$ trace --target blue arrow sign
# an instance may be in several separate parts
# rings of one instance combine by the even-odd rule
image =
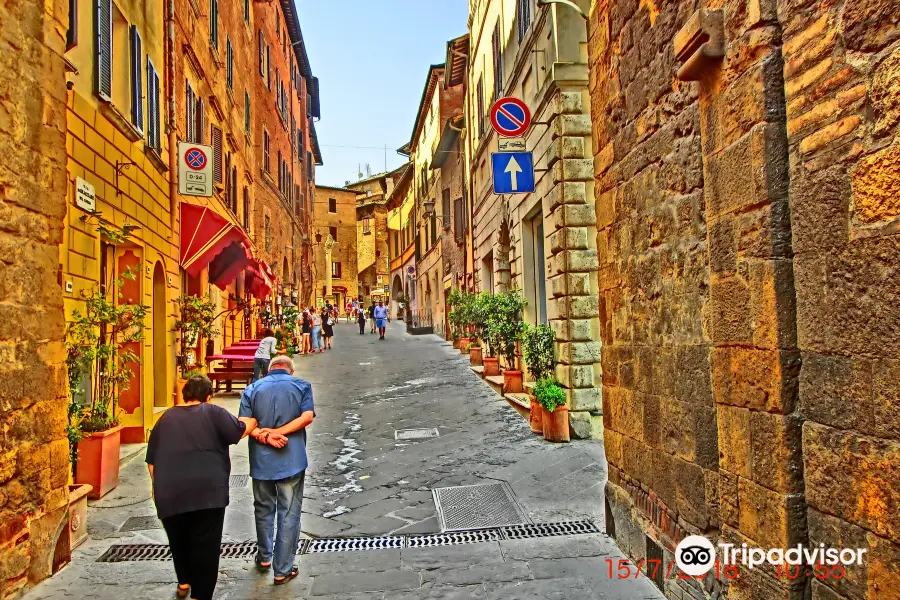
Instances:
[[[501,194],[531,193],[535,191],[535,176],[533,162],[533,152],[517,152],[513,153],[492,153],[492,166],[494,193]]]

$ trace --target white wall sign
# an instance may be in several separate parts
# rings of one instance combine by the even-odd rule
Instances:
[[[75,198],[77,206],[78,206],[84,210],[94,212],[96,205],[95,190],[94,186],[89,183],[85,180],[77,176],[75,186]]]
[[[526,142],[524,138],[498,138],[498,152],[524,152],[526,149]]]
[[[211,146],[182,142],[178,143],[178,175],[179,193],[187,196],[212,197],[214,192],[213,169],[213,152]]]

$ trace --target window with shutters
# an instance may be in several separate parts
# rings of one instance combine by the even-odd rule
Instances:
[[[451,225],[450,219],[451,201],[451,193],[449,188],[443,190],[442,195],[442,211],[443,223],[444,229],[449,229]]]
[[[185,109],[185,141],[190,142],[195,142],[196,135],[195,131],[196,121],[195,115],[196,109],[196,101],[194,93],[189,81],[186,80]]]
[[[96,47],[97,57],[96,80],[95,85],[97,94],[107,100],[112,100],[112,54],[113,50],[112,33],[113,29],[112,16],[113,5],[111,0],[97,0],[96,11],[97,42]]]
[[[236,165],[232,165],[230,180],[230,201],[232,210],[236,216],[237,215],[238,207],[238,197],[237,184],[238,178]]]
[[[329,198],[328,201],[328,212],[331,213],[337,213],[336,203],[336,199],[334,198]]]
[[[531,25],[531,13],[532,9],[531,4],[532,0],[517,0],[517,20],[518,40],[519,44],[523,41]]]
[[[337,227],[333,226],[329,226],[329,233],[334,241],[338,241],[338,231]]]
[[[311,152],[307,152],[307,159],[306,163],[307,179],[312,180],[313,176],[313,171],[312,156]]]
[[[276,105],[281,111],[281,98],[280,89],[281,85],[280,76],[280,71],[276,67],[275,74],[275,88],[277,96],[276,101]]]
[[[161,97],[159,76],[152,62],[148,56],[147,63],[147,145],[158,152],[161,151],[161,126],[160,97]]]
[[[503,70],[502,47],[502,42],[500,25],[499,20],[495,27],[492,37],[492,47],[493,69],[494,82],[493,101],[495,101],[501,97],[503,92]]]
[[[212,148],[213,171],[214,181],[218,183],[223,183],[223,134],[221,128],[214,124],[210,127],[211,136],[210,140]]]
[[[76,46],[78,42],[78,0],[69,0],[68,12],[69,20],[69,25],[67,30],[66,43],[66,51],[70,50]]]
[[[278,184],[278,188],[279,192],[284,193],[284,167],[282,158],[282,154],[280,150],[278,150],[277,155],[278,165],[279,171]]]
[[[271,222],[270,218],[267,214],[264,219],[264,238],[265,248],[267,252],[271,252],[272,241],[271,228]]]
[[[302,197],[299,184],[295,184],[294,209],[295,215],[299,217],[302,216],[303,208],[303,197]]]
[[[465,231],[465,212],[463,198],[461,197],[454,200],[454,215],[453,219],[454,233],[455,240],[461,243],[464,239]]]
[[[250,23],[250,0],[244,0],[244,17],[245,23],[249,25]]]
[[[224,196],[225,204],[230,210],[234,210],[231,204],[231,197],[230,193],[231,189],[231,159],[232,161],[231,153],[225,153],[224,172],[224,186],[225,190]]]
[[[131,103],[132,123],[138,131],[144,132],[144,119],[143,110],[144,106],[143,87],[143,71],[144,64],[141,38],[136,26],[131,25],[131,82],[132,92]]]
[[[332,277],[337,278],[342,278],[342,266],[340,262],[332,262]]]
[[[229,35],[226,39],[226,81],[228,89],[233,89],[233,51]]]
[[[265,77],[266,73],[265,52],[265,44],[264,35],[261,29],[258,32],[258,62],[259,72],[260,76]]]
[[[371,232],[371,219],[367,217],[363,219],[362,226],[362,230],[363,234],[370,234]]]
[[[250,98],[249,94],[245,89],[244,104],[244,122],[245,132],[248,136],[251,131],[251,113]]]
[[[210,28],[210,43],[213,48],[218,49],[218,0],[210,0],[209,12],[210,22],[209,26]]]
[[[250,193],[248,187],[243,187],[243,226],[245,231],[249,232],[251,223],[250,216]]]
[[[271,52],[270,47],[266,44],[265,54],[266,70],[265,74],[266,84],[267,89],[271,90]]]
[[[263,169],[265,173],[270,173],[270,140],[268,132],[265,130],[263,130]]]
[[[131,82],[132,69],[131,28],[121,11],[113,4],[112,9],[112,49],[111,53],[112,79],[111,101],[122,114],[129,115],[131,106],[133,93]]]

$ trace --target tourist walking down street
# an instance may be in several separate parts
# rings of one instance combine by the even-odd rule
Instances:
[[[277,341],[272,330],[267,328],[263,332],[263,337],[254,355],[253,368],[253,382],[257,381],[268,372],[269,363],[271,359],[276,353]]]
[[[373,313],[375,319],[375,323],[378,329],[380,335],[379,340],[385,340],[386,326],[386,322],[388,314],[388,309],[384,305],[383,301],[379,301],[378,306],[374,307]]]
[[[366,313],[364,308],[360,306],[356,310],[357,316],[357,320],[359,327],[359,335],[365,335]]]
[[[178,598],[187,598],[188,594],[195,600],[211,600],[216,586],[225,510],[229,503],[229,482],[231,463],[228,448],[256,429],[256,419],[248,415],[236,418],[225,409],[209,403],[213,390],[211,381],[202,375],[190,377],[183,389],[184,403],[174,407],[163,414],[151,432],[147,448],[146,459],[152,482],[154,503],[168,539],[178,583],[176,594]]]
[[[298,569],[294,564],[299,542],[301,511],[305,475],[308,462],[306,451],[306,428],[314,421],[314,409],[312,389],[309,383],[293,376],[294,366],[292,359],[280,355],[272,361],[268,376],[246,388],[241,399],[239,416],[257,419],[260,428],[253,432],[249,447],[250,475],[253,481],[254,507],[258,545],[257,566],[260,570],[268,570],[274,563],[274,583],[278,586],[298,576]]]
[[[322,338],[322,316],[314,310],[311,315],[312,323],[311,336],[312,352],[320,351],[319,353],[324,352],[324,348]]]
[[[334,321],[334,317],[328,309],[326,308],[322,310],[322,325],[323,345],[324,349],[330,350],[332,347],[332,339],[334,334],[333,329]]]
[[[367,310],[367,316],[371,323],[371,327],[370,334],[374,334],[376,327],[374,311],[375,307],[375,303],[374,300]]]
[[[301,349],[300,354],[307,354],[311,353],[311,342],[312,320],[308,309],[304,308],[301,315],[301,330],[302,334]]]

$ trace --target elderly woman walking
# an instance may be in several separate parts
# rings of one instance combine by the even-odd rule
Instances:
[[[212,393],[212,383],[205,377],[199,375],[189,378],[183,390],[184,404],[174,406],[164,413],[151,432],[146,458],[151,478],[157,513],[166,531],[178,581],[177,596],[186,599],[189,593],[194,600],[211,600],[216,586],[225,509],[229,502],[229,481],[231,465],[228,448],[250,434],[261,436],[256,419],[247,417],[236,418],[224,408],[209,403]],[[280,443],[279,438],[272,438],[271,445]]]

